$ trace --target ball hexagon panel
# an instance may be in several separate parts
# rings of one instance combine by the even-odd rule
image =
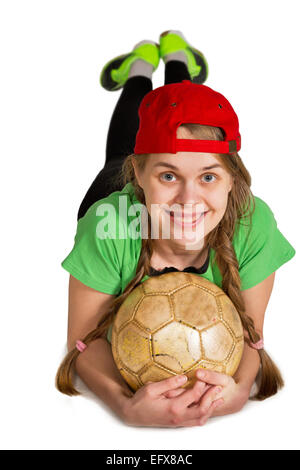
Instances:
[[[183,284],[187,284],[191,281],[187,273],[181,272],[175,273],[179,275],[175,279],[169,276],[170,273],[166,273],[159,276],[151,277],[142,283],[143,288],[145,294],[159,293],[163,293],[170,292],[177,288],[182,287]]]
[[[132,373],[131,373],[127,370],[123,368],[121,368],[120,371],[121,374],[129,386],[135,391],[141,386],[141,383],[137,376],[136,376]]]
[[[141,285],[132,291],[128,297],[124,301],[119,309],[118,313],[114,320],[114,326],[117,332],[121,327],[121,326],[134,317],[135,310],[144,295],[143,290]]]
[[[242,339],[237,342],[236,342],[233,350],[228,362],[227,361],[226,368],[226,373],[231,372],[232,376],[236,371],[239,365],[240,361],[242,357],[244,344]]]
[[[208,280],[202,276],[194,273],[188,273],[189,279],[191,283],[201,286],[201,287],[206,289],[213,295],[218,295],[222,293],[223,293],[223,291],[220,287]]]
[[[141,324],[142,326],[150,331],[154,331],[155,330],[167,322],[172,320],[173,317],[171,309],[170,301],[168,295],[145,295],[142,300],[135,314],[135,320]]]
[[[199,289],[202,288],[191,285],[182,288],[171,295],[175,317],[176,320],[181,320],[199,329],[205,328],[211,325],[219,319],[218,314],[218,306],[214,295],[204,289],[201,290],[201,306],[199,303],[200,294]]]
[[[136,373],[147,363],[151,360],[150,339],[150,334],[143,330],[131,321],[129,324],[122,328],[119,332],[117,339],[118,344],[115,346],[115,350],[118,350],[118,361],[130,370]]]
[[[180,373],[190,367],[201,358],[201,348],[199,332],[191,327],[182,324],[175,321],[173,321],[156,332],[152,336],[152,352],[154,361],[160,364],[170,370],[176,373]]]
[[[225,321],[230,327],[234,334],[236,338],[240,338],[243,334],[243,328],[240,319],[239,315],[233,303],[227,295],[223,294],[216,297],[217,302],[219,303],[222,311],[222,317]]]
[[[234,340],[228,329],[226,327],[221,321],[215,325],[201,332],[202,343],[205,356],[204,358],[219,362],[225,361],[225,360],[231,352],[234,345]]]

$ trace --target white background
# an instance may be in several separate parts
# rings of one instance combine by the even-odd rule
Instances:
[[[59,393],[54,386],[55,373],[63,356],[66,342],[68,273],[59,265],[73,247],[78,208],[85,193],[104,163],[106,136],[111,116],[120,92],[108,92],[99,86],[99,74],[105,63],[116,56],[128,52],[142,39],[158,40],[159,34],[168,29],[181,30],[192,45],[205,53],[210,69],[206,85],[226,95],[239,116],[242,145],[240,154],[253,179],[252,192],[267,202],[274,212],[279,228],[297,251],[299,236],[298,208],[299,196],[299,18],[297,1],[176,1],[118,1],[110,2],[82,0],[1,1],[0,17],[1,67],[0,81],[1,217],[1,406],[1,449],[299,449],[299,265],[297,255],[277,271],[273,293],[267,310],[264,331],[266,348],[282,371],[287,386],[278,395],[263,402],[251,402],[239,413],[209,420],[204,427],[169,429],[127,427],[87,391],[84,396],[70,398]],[[153,77],[154,88],[163,84],[164,67],[162,61]]]

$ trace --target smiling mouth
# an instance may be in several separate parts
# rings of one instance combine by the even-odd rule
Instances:
[[[197,217],[191,218],[190,214],[189,216],[180,213],[176,214],[175,213],[174,211],[169,211],[165,210],[165,211],[170,217],[174,222],[183,225],[187,225],[191,226],[196,224],[197,223],[209,212],[208,210],[203,212],[196,218]]]

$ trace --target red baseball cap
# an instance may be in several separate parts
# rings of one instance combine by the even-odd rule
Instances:
[[[237,115],[228,100],[220,93],[203,84],[196,84],[189,80],[183,80],[182,82],[169,84],[156,88],[145,95],[140,105],[138,113],[140,120],[134,150],[134,154],[157,153],[175,153],[181,151],[216,153],[232,153],[241,149],[241,137],[239,131],[239,123]],[[176,134],[177,128],[184,123],[191,123],[219,127],[224,131],[225,135],[224,141],[192,139],[177,139]]]

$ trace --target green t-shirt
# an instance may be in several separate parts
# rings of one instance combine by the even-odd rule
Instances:
[[[128,182],[121,191],[116,191],[94,203],[77,223],[77,229],[72,250],[61,264],[69,273],[84,284],[94,289],[107,294],[120,295],[135,275],[141,250],[142,240],[139,233],[140,221],[138,207],[132,204],[140,204],[135,195],[132,185]],[[255,196],[255,209],[252,216],[252,228],[249,224],[249,218],[243,219],[236,224],[233,240],[233,245],[239,265],[239,272],[241,280],[241,290],[249,289],[262,281],[295,255],[295,250],[279,230],[272,211],[263,200]],[[212,263],[215,252],[211,248],[209,263],[206,272],[197,275],[202,276],[222,288],[222,276],[216,263]],[[111,340],[111,327],[108,332],[107,340]],[[150,276],[144,276],[142,283]]]

